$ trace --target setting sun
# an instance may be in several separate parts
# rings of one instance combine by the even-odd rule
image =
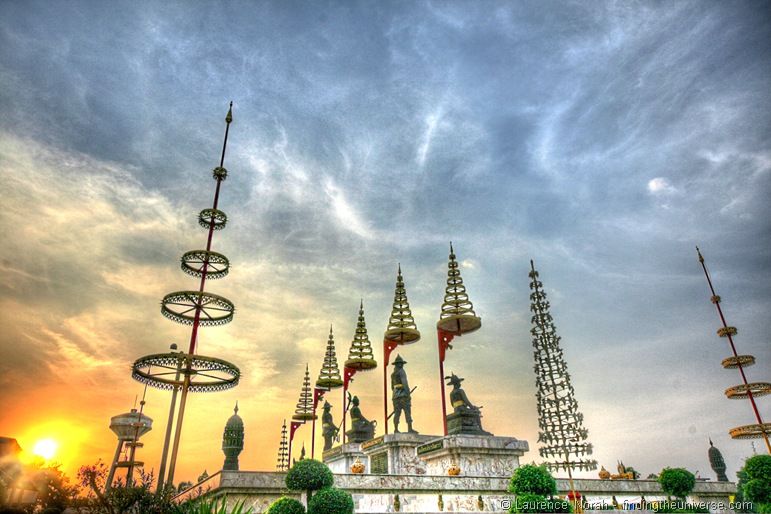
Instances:
[[[52,439],[48,438],[46,439],[42,439],[36,442],[33,448],[33,454],[41,457],[46,460],[51,460],[55,456],[59,446],[57,442]]]

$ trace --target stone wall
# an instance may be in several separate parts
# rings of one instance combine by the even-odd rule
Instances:
[[[479,512],[478,502],[481,495],[485,512],[505,512],[505,501],[513,498],[507,491],[508,479],[496,477],[442,476],[411,475],[335,474],[335,486],[346,490],[352,494],[356,507],[355,513],[363,514],[393,512],[394,496],[398,492],[402,508],[400,512],[423,513],[438,512],[439,494],[442,494],[443,512]],[[289,493],[284,486],[285,473],[272,472],[222,471],[177,496],[178,501],[204,494],[211,497],[227,496],[229,505],[243,500],[246,506],[253,507],[255,514],[265,512],[272,502],[283,495],[303,499],[301,495]],[[624,500],[637,501],[643,494],[649,501],[663,498],[664,494],[656,480],[613,480],[575,479],[575,487],[591,501],[608,500],[614,495],[621,504]],[[729,482],[706,482],[698,481],[690,498],[695,501],[724,501],[727,505],[729,496],[735,493],[736,485]],[[558,479],[558,488],[563,495],[569,487],[566,479]]]

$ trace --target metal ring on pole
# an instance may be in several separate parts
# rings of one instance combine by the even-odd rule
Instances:
[[[737,356],[733,356],[723,359],[722,366],[726,369],[734,369],[740,367],[747,367],[755,364],[755,357],[751,355],[739,355]]]
[[[170,390],[183,385],[185,378],[189,377],[189,392],[210,392],[226,390],[236,386],[240,379],[240,371],[238,367],[224,360],[216,358],[178,352],[176,353],[154,354],[142,357],[132,364],[132,378],[142,383],[158,389]],[[180,379],[176,379],[179,370]]]
[[[201,277],[203,273],[204,264],[206,264],[206,273],[207,279],[218,279],[227,275],[229,271],[229,261],[227,257],[220,253],[211,251],[201,250],[194,250],[184,253],[181,259],[181,269],[186,273],[195,277]]]
[[[771,423],[764,423],[762,424],[754,424],[737,427],[730,430],[729,433],[733,439],[753,439],[762,438],[766,435],[771,435]]]
[[[226,227],[227,219],[227,215],[222,211],[218,209],[203,209],[199,214],[199,224],[204,228],[208,229],[213,227],[214,230],[220,230]]]
[[[166,317],[181,324],[190,325],[194,324],[196,311],[200,311],[199,322],[200,326],[216,326],[225,324],[233,320],[234,306],[231,301],[221,296],[212,293],[197,291],[178,291],[166,295],[162,300],[161,312]]]
[[[771,383],[761,382],[753,382],[755,383],[742,384],[726,389],[725,394],[729,399],[743,399],[748,398],[750,393],[755,397],[764,396],[771,393]]]

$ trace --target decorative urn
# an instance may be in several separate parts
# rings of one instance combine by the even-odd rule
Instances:
[[[351,466],[351,472],[355,474],[360,474],[364,473],[365,469],[365,467],[358,457],[357,457],[355,461]]]

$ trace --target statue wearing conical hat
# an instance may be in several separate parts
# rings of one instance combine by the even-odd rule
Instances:
[[[359,399],[355,395],[351,401],[352,406],[350,410],[351,422],[352,427],[346,434],[350,442],[359,443],[367,441],[374,438],[374,434],[376,425],[376,421],[371,421],[364,417],[359,406]]]
[[[464,379],[452,373],[450,377],[444,377],[453,388],[450,394],[450,401],[454,411],[447,416],[448,434],[462,434],[493,435],[482,429],[481,422],[481,407],[478,407],[471,403],[465,392],[461,387],[461,383]]]
[[[398,354],[393,364],[395,368],[391,376],[392,399],[394,411],[394,432],[399,434],[399,424],[402,411],[404,412],[407,423],[409,433],[417,434],[418,432],[414,430],[412,424],[413,420],[411,414],[411,391],[408,383],[406,371],[403,369],[406,362]]]
[[[323,407],[322,422],[322,433],[324,440],[324,445],[323,450],[325,451],[331,449],[334,441],[337,437],[339,428],[335,426],[331,412],[332,405],[326,400]]]

